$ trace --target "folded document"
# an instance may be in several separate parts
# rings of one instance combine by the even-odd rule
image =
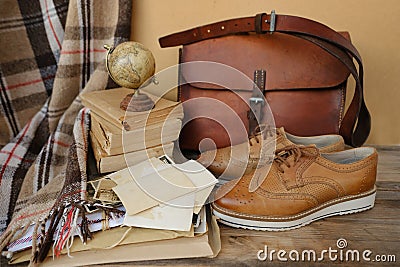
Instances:
[[[123,204],[127,211],[124,220],[124,225],[138,227],[184,231],[188,231],[192,224],[192,219],[193,213],[198,214],[203,206],[216,183],[217,179],[207,170],[200,164],[195,161],[190,160],[182,164],[174,164],[171,159],[166,160],[162,160],[158,158],[152,158],[141,163],[112,174],[107,176],[118,185],[112,188]]]

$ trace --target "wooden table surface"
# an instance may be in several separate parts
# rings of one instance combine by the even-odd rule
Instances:
[[[379,158],[377,184],[377,196],[374,209],[352,215],[338,216],[327,218],[298,229],[282,232],[266,232],[236,229],[220,225],[222,248],[218,256],[212,259],[206,258],[167,260],[114,264],[112,266],[144,265],[149,266],[215,266],[219,265],[236,266],[255,266],[260,265],[267,266],[281,266],[289,264],[289,266],[329,266],[333,265],[352,266],[360,265],[365,266],[400,266],[400,146],[378,146]],[[278,261],[276,254],[273,261],[261,261],[257,259],[257,252],[267,245],[269,250],[273,249],[277,251],[283,249],[288,253],[292,250],[297,250],[300,254],[305,250],[313,250],[319,253],[325,249],[337,249],[337,241],[342,238],[346,240],[348,246],[342,251],[355,250],[360,252],[360,262],[346,261],[331,261],[327,255],[323,261],[319,262],[300,261],[296,262],[291,261],[287,262]],[[377,255],[393,262],[367,262],[362,259],[362,253],[365,249],[372,251],[371,260]],[[7,264],[2,260],[2,266]],[[395,263],[392,255],[395,255]]]

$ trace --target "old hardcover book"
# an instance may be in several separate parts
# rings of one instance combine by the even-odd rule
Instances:
[[[106,173],[118,171],[120,170],[139,163],[149,158],[154,157],[158,157],[162,155],[166,155],[172,158],[174,143],[172,142],[165,144],[152,147],[145,149],[127,153],[115,155],[108,155],[102,150],[98,140],[96,138],[92,131],[90,133],[90,138],[96,163],[97,169],[99,173]]]
[[[152,147],[172,142],[178,139],[182,123],[181,119],[166,119],[165,121],[158,123],[146,125],[146,127],[136,129],[129,131],[120,128],[99,116],[93,112],[91,114],[91,131],[98,141],[101,148],[106,155],[114,155],[131,152],[142,150],[148,147]]]
[[[183,119],[183,109],[180,103],[157,97],[151,94],[142,91],[140,92],[146,94],[155,102],[155,106],[151,111],[135,112],[126,112],[120,108],[120,103],[128,94],[133,93],[133,89],[121,88],[106,90],[90,92],[81,94],[81,98],[83,105],[91,109],[95,113],[101,117],[117,126],[123,128],[127,131],[145,127],[144,126],[164,121],[166,118],[171,119]]]

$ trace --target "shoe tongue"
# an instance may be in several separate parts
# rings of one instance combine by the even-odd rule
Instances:
[[[305,153],[311,156],[319,156],[320,154],[319,150],[318,149],[315,145],[307,145],[309,146],[304,146],[302,149]]]
[[[279,137],[276,141],[276,149],[281,149],[287,146],[293,145],[293,143],[287,139]]]
[[[284,127],[278,127],[280,128],[276,128],[276,130],[277,134],[281,135],[285,138],[287,138],[286,133],[284,129]]]
[[[276,145],[276,149],[281,149],[285,147],[290,145],[294,145],[294,143],[293,143],[288,139],[284,129],[284,127],[281,127],[276,129],[277,134]]]

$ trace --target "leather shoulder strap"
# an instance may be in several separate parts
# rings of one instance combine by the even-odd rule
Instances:
[[[293,33],[304,34],[308,34],[332,41],[344,47],[355,55],[355,57],[361,58],[356,49],[345,37],[325,25],[315,21],[297,16],[268,14],[264,13],[251,17],[240,18],[222,21],[194,28],[180,32],[171,34],[160,38],[159,41],[161,47],[169,47],[181,45],[185,45],[208,39],[234,34],[251,32],[264,33],[280,32],[289,34]]]
[[[363,96],[363,87],[361,78],[353,61],[353,57],[347,52],[332,44],[310,36],[297,36],[309,41],[317,45],[336,58],[346,66],[355,80],[355,89],[352,101],[343,119],[342,120],[339,132],[344,138],[346,143],[354,147],[361,146],[367,138],[369,134],[371,126],[371,120],[369,112],[365,104]],[[357,126],[355,127],[356,122],[357,122]]]
[[[332,55],[339,59],[350,71],[356,82],[356,89],[350,105],[342,121],[340,129],[340,133],[344,138],[347,144],[354,146],[361,146],[366,140],[369,134],[371,126],[370,114],[364,101],[363,90],[363,67],[361,57],[352,43],[337,32],[323,24],[309,19],[293,16],[286,15],[266,14],[259,14],[254,17],[249,17],[227,20],[199,27],[176,33],[160,38],[159,41],[161,47],[168,47],[180,45],[184,45],[204,40],[233,34],[249,32],[266,33],[278,32],[293,35],[311,42],[319,46]],[[358,62],[358,72],[353,62],[353,58]]]

